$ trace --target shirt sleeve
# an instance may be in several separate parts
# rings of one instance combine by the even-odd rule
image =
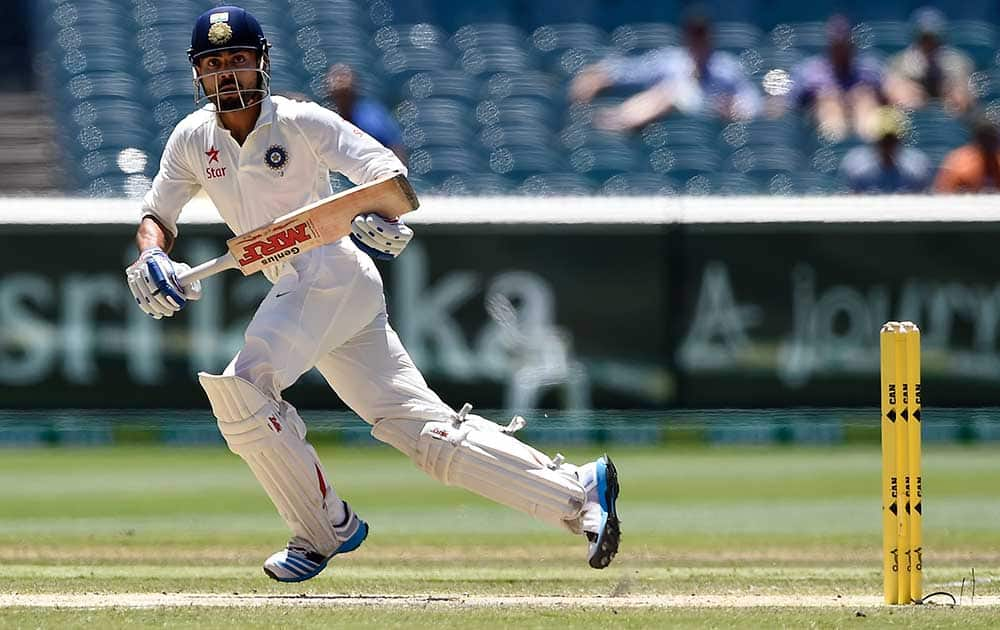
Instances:
[[[323,165],[329,169],[343,174],[355,184],[362,184],[399,173],[407,174],[406,168],[391,150],[381,145],[369,135],[345,120],[338,114],[314,103],[306,103],[294,118],[295,122]]]
[[[162,155],[159,170],[153,181],[152,186],[143,199],[139,220],[150,215],[175,236],[178,234],[177,220],[185,204],[196,194],[200,187],[198,180],[189,167],[185,154],[185,133],[176,127],[168,140]]]

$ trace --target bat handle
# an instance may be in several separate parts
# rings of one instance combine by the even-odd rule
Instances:
[[[181,286],[186,286],[192,283],[214,275],[225,270],[235,268],[238,266],[236,261],[231,254],[227,253],[219,257],[207,261],[192,268],[188,271],[178,275],[177,280]]]

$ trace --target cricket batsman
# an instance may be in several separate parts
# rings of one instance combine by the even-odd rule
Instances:
[[[382,280],[372,259],[396,258],[414,234],[406,225],[370,213],[355,218],[351,235],[268,268],[265,273],[273,285],[251,318],[242,348],[220,375],[198,374],[228,448],[245,461],[293,533],[287,546],[264,560],[264,573],[280,582],[298,582],[317,576],[334,556],[356,550],[368,536],[369,525],[337,494],[313,447],[306,441],[306,424],[281,393],[313,366],[318,369],[338,396],[371,426],[371,435],[408,455],[417,467],[444,484],[459,486],[588,539],[588,563],[596,569],[606,568],[618,551],[620,532],[616,506],[619,489],[616,469],[607,455],[579,467],[547,456],[512,436],[524,421],[517,417],[506,428],[471,413],[468,403],[457,413],[430,389],[388,322]],[[190,267],[168,255],[177,237],[179,212],[199,189],[204,189],[233,233],[245,233],[293,210],[332,194],[328,172],[338,170],[358,185],[407,171],[393,153],[333,112],[318,105],[270,95],[269,44],[257,20],[242,8],[222,5],[197,17],[189,51],[198,109],[175,126],[163,153],[159,171],[144,199],[136,239],[140,257],[126,269],[127,282],[140,309],[155,318],[169,317],[202,295],[200,283],[182,286],[176,276]]]

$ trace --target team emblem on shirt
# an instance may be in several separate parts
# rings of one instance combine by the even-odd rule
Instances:
[[[287,164],[288,158],[287,152],[285,148],[279,145],[273,145],[268,148],[265,154],[265,162],[270,169],[277,171],[283,170]]]

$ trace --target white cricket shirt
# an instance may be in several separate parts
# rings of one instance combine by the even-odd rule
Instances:
[[[209,105],[189,115],[175,127],[164,149],[159,171],[143,201],[141,216],[153,216],[176,236],[178,232],[177,220],[184,205],[203,187],[233,233],[240,234],[258,227],[288,212],[332,194],[328,171],[338,171],[358,185],[395,173],[406,173],[405,167],[392,152],[337,114],[315,103],[296,101],[279,96],[269,96],[262,101],[261,112],[254,128],[241,147],[219,122],[213,106]]]

